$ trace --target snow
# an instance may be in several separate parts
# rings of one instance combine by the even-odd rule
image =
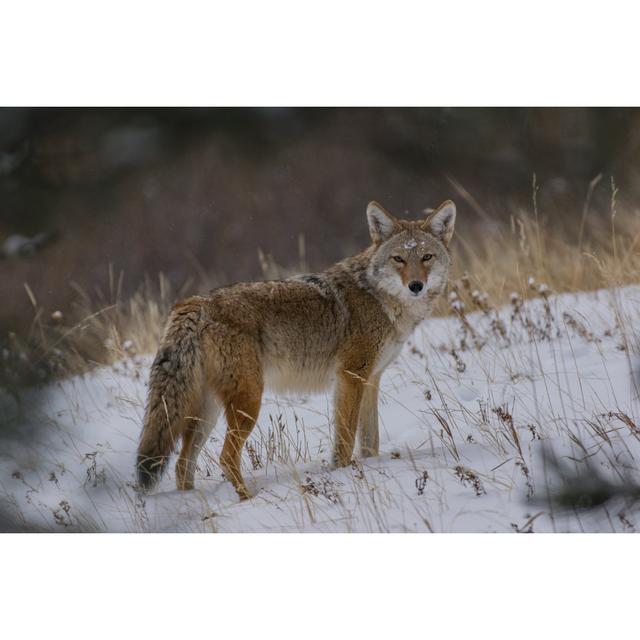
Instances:
[[[134,490],[134,458],[141,425],[150,357],[131,353],[121,362],[34,392],[25,406],[20,440],[5,440],[0,453],[0,498],[2,505],[23,523],[47,530],[269,532],[366,532],[633,531],[640,523],[637,507],[618,498],[589,510],[562,508],[548,498],[560,485],[558,466],[587,478],[597,474],[615,483],[639,480],[640,441],[638,393],[632,370],[638,341],[640,286],[573,295],[549,296],[546,288],[536,300],[524,302],[517,296],[499,312],[490,308],[483,296],[472,296],[481,310],[465,315],[464,305],[456,305],[458,317],[430,319],[421,325],[383,376],[380,406],[381,456],[357,461],[349,468],[331,470],[332,406],[331,396],[284,397],[266,393],[258,422],[243,456],[243,471],[255,498],[240,503],[230,484],[223,479],[217,463],[224,433],[223,422],[217,425],[199,461],[195,491],[176,492],[172,465],[156,491],[143,497]]]

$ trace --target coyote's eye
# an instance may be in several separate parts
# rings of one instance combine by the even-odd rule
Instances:
[[[404,263],[405,262],[403,258],[400,256],[396,255],[392,257],[396,262],[400,263]]]
[[[433,258],[433,254],[425,254],[422,259],[422,260],[426,262],[427,261],[431,260]]]

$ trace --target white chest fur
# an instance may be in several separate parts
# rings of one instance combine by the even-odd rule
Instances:
[[[379,353],[374,369],[374,373],[379,373],[388,367],[398,356],[404,344],[406,338],[395,337],[388,339]]]

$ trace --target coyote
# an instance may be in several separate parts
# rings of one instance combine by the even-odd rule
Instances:
[[[399,220],[374,201],[366,209],[372,245],[360,253],[345,259],[321,273],[295,276],[287,280],[236,284],[215,290],[207,297],[191,297],[174,305],[151,370],[147,404],[137,459],[138,484],[142,490],[150,490],[163,471],[179,437],[183,444],[176,466],[177,489],[193,489],[197,457],[222,409],[226,413],[227,431],[220,459],[221,468],[242,500],[251,497],[240,472],[241,451],[257,420],[265,385],[277,391],[315,392],[334,385],[335,434],[332,463],[338,467],[350,464],[358,431],[361,457],[378,456],[378,387],[383,370],[396,358],[408,336],[429,313],[435,299],[445,290],[451,258],[448,247],[453,234],[456,212],[454,202],[446,201],[421,221]],[[203,415],[207,396],[214,398],[215,414],[206,421],[198,418]]]

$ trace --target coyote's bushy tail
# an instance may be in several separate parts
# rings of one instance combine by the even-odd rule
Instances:
[[[152,488],[164,470],[178,438],[182,435],[187,418],[192,414],[202,395],[203,373],[203,359],[200,341],[203,324],[203,307],[198,298],[192,298],[174,307],[159,348],[151,368],[147,402],[142,433],[137,456],[137,478],[139,487],[144,490]]]

